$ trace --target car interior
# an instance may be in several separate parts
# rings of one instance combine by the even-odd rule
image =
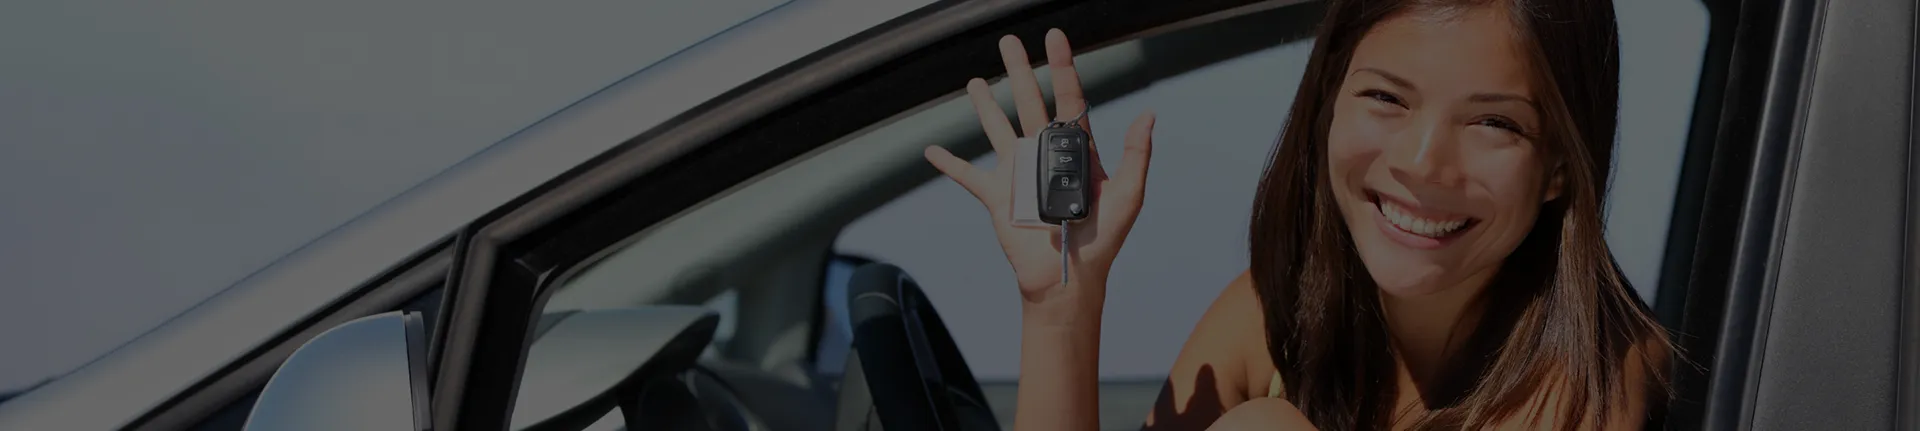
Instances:
[[[584,266],[558,276],[558,287],[543,304],[542,314],[666,305],[694,305],[711,309],[721,318],[711,340],[695,364],[677,377],[692,402],[656,404],[661,411],[638,411],[639,417],[680,418],[692,415],[708,429],[795,430],[880,428],[869,407],[888,400],[846,387],[872,385],[874,373],[915,373],[909,370],[882,370],[860,360],[871,355],[898,355],[908,361],[933,355],[940,371],[926,376],[928,365],[918,367],[926,380],[949,382],[931,414],[969,425],[961,429],[1011,429],[1014,394],[1012,379],[975,379],[934,311],[938,304],[912,284],[913,276],[881,257],[847,253],[836,245],[845,229],[890,203],[942,179],[921,157],[924,147],[938,144],[978,163],[990,163],[989,148],[959,81],[952,92],[821,147],[748,180],[594,254]],[[1321,5],[1308,3],[1239,11],[1181,22],[1103,46],[1078,47],[1075,61],[1089,99],[1095,106],[1152,88],[1154,83],[1310,38]],[[1102,380],[1101,419],[1102,429],[1137,429],[1162,388],[1158,378]],[[874,333],[860,323],[875,319],[892,319],[940,336]],[[623,415],[615,410],[584,429],[622,429]],[[853,301],[862,291],[889,298],[890,309]],[[989,79],[1006,112],[1013,112],[1007,83]],[[907,350],[873,348],[862,339],[885,338]],[[1103,116],[1105,123],[1120,123],[1134,111]],[[1041,83],[1048,82],[1050,72],[1042,65],[1035,70]],[[981,295],[1013,295],[984,285]],[[1103,143],[1117,155],[1118,138]],[[898,379],[916,386],[922,379]],[[1281,110],[1288,100],[1274,100]]]

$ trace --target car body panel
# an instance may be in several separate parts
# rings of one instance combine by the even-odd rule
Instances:
[[[141,335],[445,169],[590,94],[785,0],[604,2],[539,4],[509,0],[431,0],[396,4],[374,0],[304,1],[194,1],[165,4],[132,0],[76,0],[56,2],[9,2],[0,6],[0,105],[0,192],[9,206],[0,219],[0,272],[9,275],[8,301],[0,302],[0,344],[37,353],[12,359],[0,372],[0,390],[13,389],[20,381],[65,373]],[[42,332],[34,322],[57,316],[85,320],[88,324]]]
[[[0,405],[0,429],[113,429],[124,425],[392,266],[483,214],[620,143],[688,109],[804,55],[917,8],[927,2],[833,0],[778,8],[659,62],[580,101],[389,200],[136,339],[69,374]]]

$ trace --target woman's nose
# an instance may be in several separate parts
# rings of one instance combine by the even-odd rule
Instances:
[[[1460,178],[1456,157],[1458,153],[1454,135],[1448,128],[1434,126],[1407,129],[1390,145],[1387,156],[1390,169],[1396,179],[1407,185],[1419,184],[1454,185]]]

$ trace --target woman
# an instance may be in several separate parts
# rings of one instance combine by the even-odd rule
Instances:
[[[1617,36],[1611,3],[1600,0],[1333,0],[1325,18],[1285,128],[1260,184],[1252,218],[1249,269],[1222,292],[1183,346],[1148,429],[1633,429],[1663,400],[1669,342],[1616,267],[1602,235],[1602,212],[1617,110]],[[929,161],[980,199],[990,212],[1024,300],[1018,431],[1097,429],[1097,351],[1105,278],[1142,203],[1155,116],[1143,113],[1131,126],[1118,172],[1093,171],[1097,209],[1073,229],[1073,260],[1062,269],[1053,231],[1007,225],[1012,174],[1006,161],[1017,134],[981,79],[967,87],[1000,161],[992,172],[979,169],[935,146],[926,149]],[[1035,134],[1050,118],[1020,42],[1008,35],[1001,45],[1024,135]],[[1076,117],[1084,106],[1066,37],[1055,29],[1045,39],[1060,119]]]

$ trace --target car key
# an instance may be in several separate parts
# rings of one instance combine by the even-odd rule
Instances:
[[[1089,106],[1071,120],[1052,123],[1040,131],[1036,169],[1040,170],[1036,178],[1043,183],[1037,187],[1039,217],[1044,223],[1061,225],[1062,283],[1068,282],[1069,244],[1068,227],[1072,222],[1084,219],[1090,214],[1092,203],[1091,189],[1087,183],[1090,177],[1089,147],[1091,143],[1091,135],[1080,127],[1080,120],[1086,116]]]

